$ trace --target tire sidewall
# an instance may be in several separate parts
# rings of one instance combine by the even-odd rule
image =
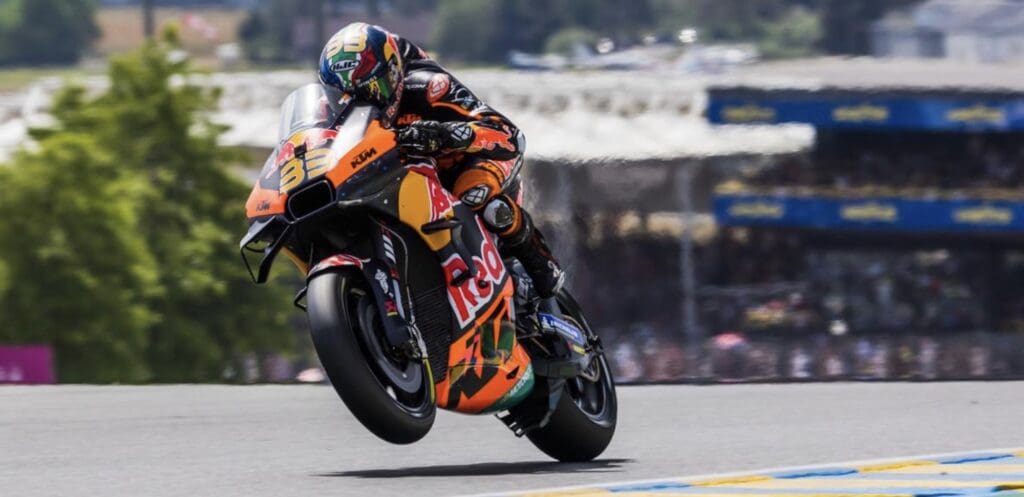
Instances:
[[[420,440],[430,429],[436,416],[436,408],[432,406],[425,415],[417,416],[404,409],[388,394],[372,370],[361,345],[351,324],[355,318],[356,309],[350,309],[346,296],[348,291],[357,280],[365,278],[361,272],[353,270],[323,272],[315,276],[308,282],[307,301],[307,311],[312,340],[322,365],[336,392],[352,413],[365,427],[379,437],[391,443],[406,444]],[[429,381],[429,375],[423,374],[424,381]]]

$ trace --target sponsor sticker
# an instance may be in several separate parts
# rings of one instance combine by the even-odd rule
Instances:
[[[355,69],[359,64],[359,60],[355,59],[344,59],[333,63],[330,67],[331,71],[337,73],[350,71]]]
[[[431,103],[436,102],[449,92],[450,86],[450,77],[446,74],[440,73],[433,76],[430,81],[427,88],[427,98]]]
[[[560,335],[579,345],[586,345],[587,341],[582,331],[575,326],[550,314],[541,313],[539,316],[541,324],[545,328],[554,330]]]

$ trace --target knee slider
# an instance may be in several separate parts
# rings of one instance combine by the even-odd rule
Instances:
[[[509,200],[503,196],[493,198],[489,203],[487,203],[483,211],[483,219],[486,225],[494,231],[500,233],[505,231],[512,227],[516,219],[516,210],[514,206],[510,205]]]

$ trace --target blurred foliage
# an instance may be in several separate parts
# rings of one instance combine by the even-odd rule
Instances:
[[[61,133],[40,141],[38,151],[19,153],[10,166],[0,167],[0,181],[6,192],[0,199],[0,212],[6,221],[0,224],[0,260],[6,267],[8,290],[0,302],[0,343],[51,343],[57,351],[60,379],[73,382],[135,382],[147,379],[150,372],[142,358],[145,351],[147,331],[156,318],[144,301],[158,290],[155,260],[138,234],[142,224],[137,210],[146,189],[145,183],[122,173],[118,159],[98,141],[84,133]]]
[[[506,51],[495,32],[499,23],[499,2],[480,2],[476,0],[441,0],[437,14],[436,27],[433,37],[433,48],[442,54],[472,61],[493,61],[496,54],[502,54]]]
[[[94,21],[95,6],[92,0],[1,0],[0,5],[0,65],[48,65],[76,63],[100,33]]]
[[[256,8],[251,10],[239,30],[239,35],[248,58],[253,61],[263,63],[285,63],[306,62],[309,58],[319,56],[320,46],[315,47],[315,53],[303,53],[293,45],[296,20],[305,19],[313,21],[313,25],[323,33],[316,36],[326,43],[328,37],[343,26],[326,25],[328,20],[343,17],[340,13],[345,8],[361,8],[369,17],[376,17],[381,14],[381,6],[386,3],[390,8],[408,15],[436,8],[437,0],[393,0],[386,2],[375,0],[262,0]],[[352,22],[366,19],[351,18]]]
[[[58,124],[52,129],[33,131],[39,145],[18,154],[10,166],[0,168],[0,181],[6,191],[0,203],[0,265],[6,267],[7,295],[0,302],[0,342],[53,343],[61,381],[117,382],[217,380],[248,352],[287,351],[295,344],[286,322],[290,309],[290,294],[282,285],[253,286],[239,261],[236,241],[243,231],[245,185],[228,170],[236,156],[216,143],[221,130],[204,116],[215,104],[219,92],[187,84],[188,62],[172,56],[173,35],[138,51],[112,60],[109,69],[110,87],[99,95],[89,95],[81,88],[69,86],[56,98],[52,112]]]
[[[555,33],[548,38],[544,48],[544,52],[549,53],[565,55],[571,55],[577,47],[582,46],[592,49],[600,39],[595,32],[583,28],[571,27],[565,28]]]
[[[248,59],[257,62],[290,62],[293,55],[291,47],[293,34],[293,25],[296,17],[304,11],[296,7],[312,7],[313,1],[309,0],[292,1],[282,0],[265,0],[259,8],[252,10],[239,29],[239,35]]]
[[[759,43],[761,54],[764,58],[772,59],[804,57],[815,55],[818,51],[817,45],[821,39],[822,33],[821,21],[819,17],[805,8],[798,7],[791,10],[781,19],[777,22],[767,24],[763,27],[764,33]]]
[[[396,0],[389,2],[374,0],[264,0],[249,16],[240,32],[250,59],[261,62],[304,62],[314,54],[298,53],[292,45],[296,20],[309,18],[326,37],[341,26],[323,26],[323,21],[338,16],[324,15],[350,6],[374,16],[386,7],[401,15],[436,9],[435,26],[430,49],[449,59],[481,63],[502,63],[510,51],[563,53],[579,42],[591,45],[596,38],[610,38],[619,46],[630,46],[651,35],[672,43],[682,28],[696,28],[703,43],[755,43],[768,58],[809,56],[817,53],[844,54],[863,54],[868,52],[868,30],[870,23],[892,10],[904,8],[919,0],[489,0]]]
[[[651,25],[654,15],[648,0],[496,0],[485,2],[469,0],[440,0],[438,10],[432,48],[446,57],[472,62],[502,62],[510,50],[540,52],[547,47],[550,39],[565,30],[575,28],[577,32],[590,31],[622,41],[638,39],[645,26]],[[552,41],[553,46],[558,46],[562,41]]]
[[[543,49],[562,51],[566,33],[582,30],[613,39],[620,47],[634,44],[650,34],[671,42],[682,28],[697,28],[702,42],[744,42],[757,44],[767,57],[787,57],[806,56],[821,52],[836,54],[867,54],[867,35],[869,24],[891,10],[906,7],[916,0],[542,0],[495,0],[484,2],[468,0],[440,0],[433,48],[445,56],[467,61],[484,62],[502,62],[510,49],[537,53]]]

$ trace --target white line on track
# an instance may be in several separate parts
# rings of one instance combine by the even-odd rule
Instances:
[[[923,459],[934,459],[952,457],[966,457],[996,453],[1014,453],[1024,450],[1020,446],[1011,448],[998,448],[970,451],[912,455],[897,457],[821,463],[795,466],[763,468],[729,472],[679,476],[671,476],[647,479],[606,482],[596,482],[591,484],[523,490],[495,493],[483,493],[467,495],[461,497],[505,497],[520,496],[532,494],[590,489],[598,490],[606,487],[650,484],[665,482],[688,482],[698,480],[706,480],[795,471],[802,471],[838,467],[863,466],[894,463]]]

